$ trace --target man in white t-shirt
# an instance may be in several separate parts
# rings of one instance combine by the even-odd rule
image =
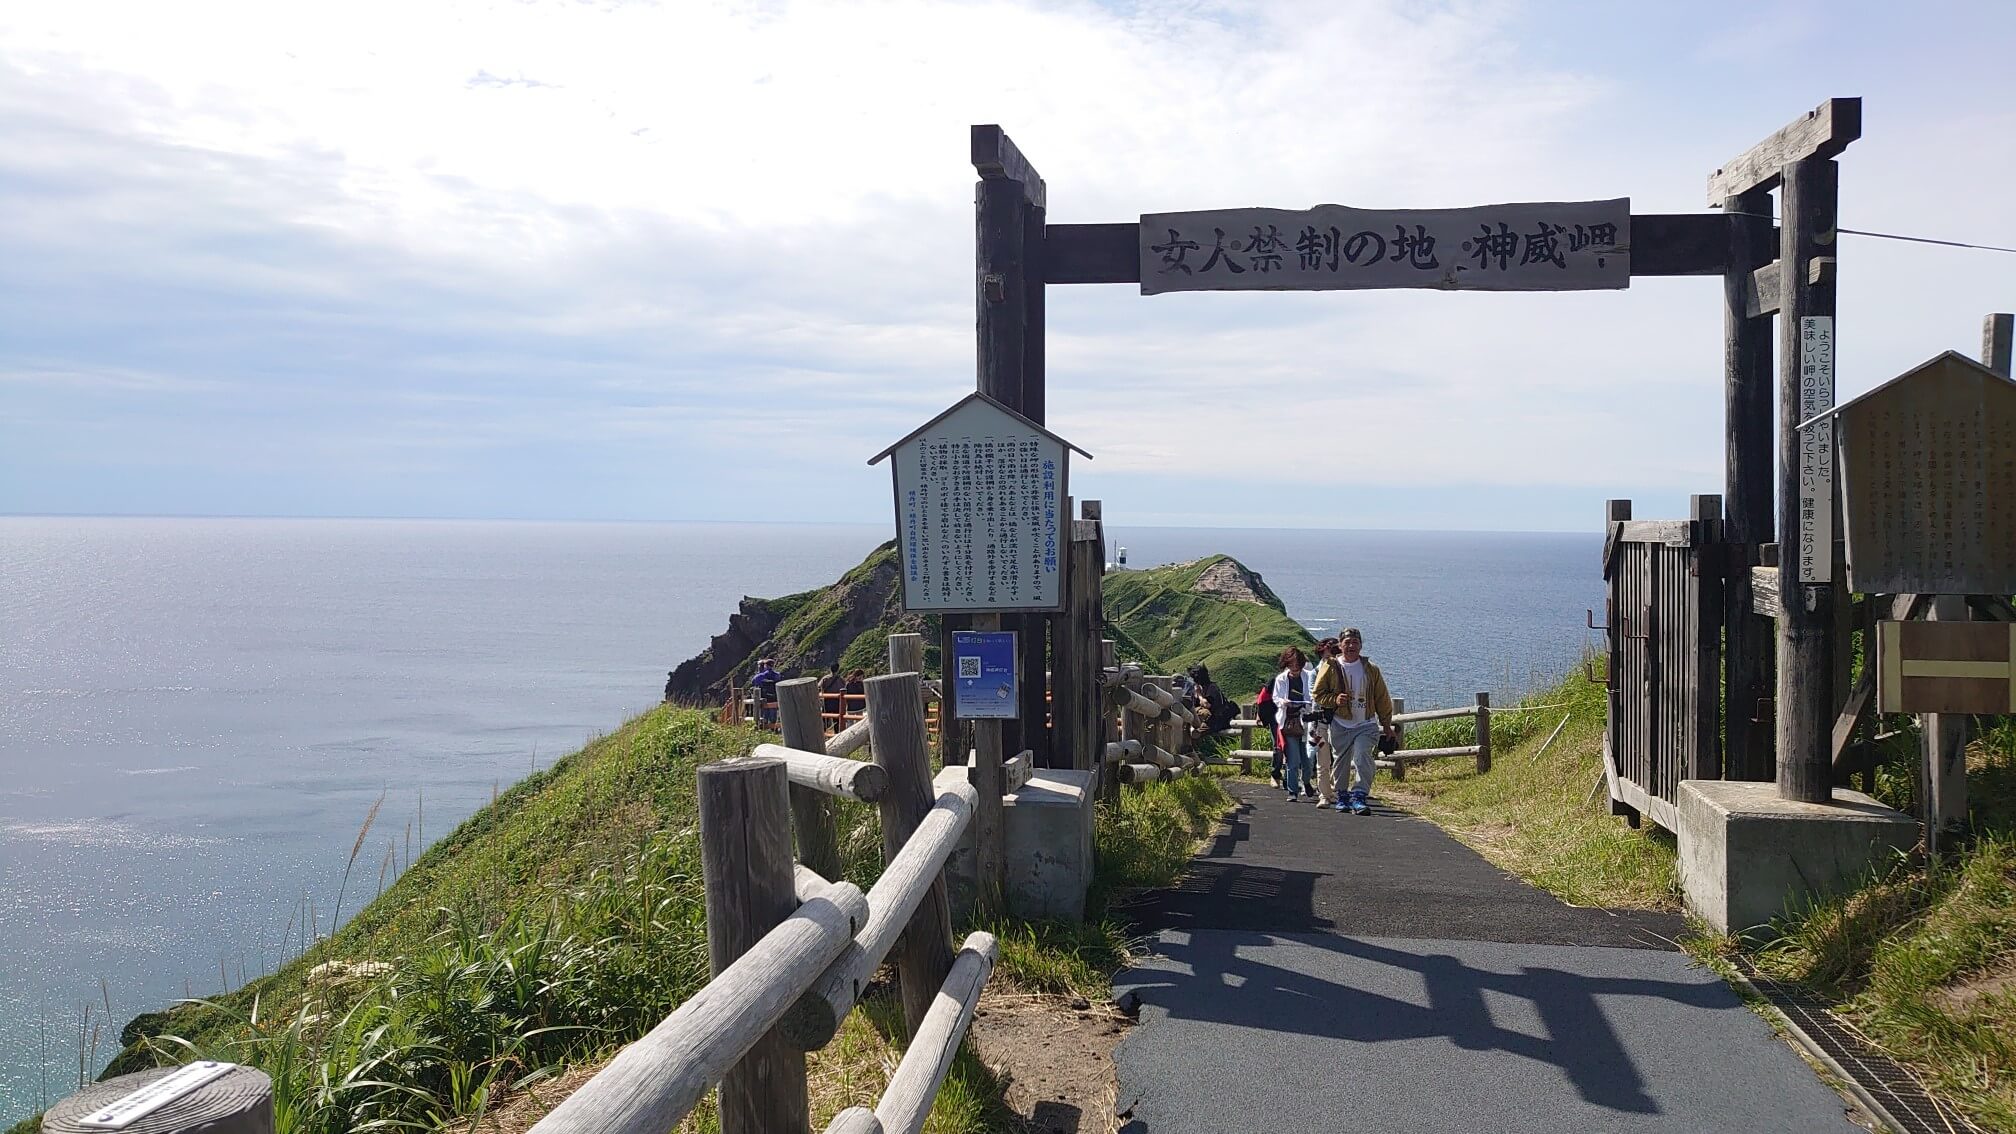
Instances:
[[[1328,732],[1333,762],[1338,810],[1366,813],[1375,768],[1374,753],[1380,736],[1393,734],[1391,698],[1381,671],[1362,654],[1362,635],[1356,627],[1346,629],[1339,639],[1339,654],[1319,672],[1314,689],[1316,704],[1332,714]],[[1347,794],[1347,760],[1352,781]]]

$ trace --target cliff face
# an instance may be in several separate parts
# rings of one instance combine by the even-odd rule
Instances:
[[[1285,645],[1311,646],[1311,636],[1285,612],[1284,605],[1259,575],[1230,557],[1220,555],[1183,564],[1107,574],[1103,585],[1108,626],[1123,659],[1140,662],[1156,673],[1174,673],[1203,662],[1230,697],[1245,701],[1274,670],[1274,659]],[[669,691],[675,701],[718,705],[732,685],[746,683],[760,658],[771,657],[785,676],[818,675],[832,662],[878,674],[886,669],[887,634],[914,631],[925,634],[927,671],[937,669],[937,619],[901,611],[900,565],[893,541],[883,545],[831,586],[776,599],[745,598],[707,650],[673,670]]]
[[[902,612],[898,557],[893,540],[877,548],[864,561],[829,586],[776,599],[743,598],[726,631],[714,638],[707,649],[673,670],[666,690],[672,699],[692,703],[719,703],[732,685],[746,683],[761,658],[770,657],[785,676],[816,676],[836,661],[846,670],[857,666],[875,674],[886,669],[887,634],[901,632],[926,633],[926,667],[936,665],[936,620]]]

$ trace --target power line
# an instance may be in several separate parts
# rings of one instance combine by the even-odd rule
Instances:
[[[1989,245],[1924,237],[1859,230],[1836,227],[1838,233],[1936,245],[2016,254],[2016,248]],[[1725,211],[1724,215],[1750,217],[1776,221],[1776,215],[1729,211]]]

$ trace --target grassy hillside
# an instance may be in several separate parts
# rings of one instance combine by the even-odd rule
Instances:
[[[1781,978],[1801,981],[1831,999],[1842,1016],[1985,1130],[2016,1130],[2016,721],[1988,718],[1996,722],[1967,751],[1972,835],[1934,862],[1900,861],[1887,865],[1867,887],[1848,897],[1823,902],[1783,922],[1779,939],[1757,951],[1757,965]],[[1878,794],[1890,805],[1909,809],[1914,781],[1907,767],[1878,778]],[[1734,951],[1737,942],[1711,941],[1709,946]]]
[[[1609,814],[1607,792],[1589,793],[1602,773],[1601,745],[1607,710],[1606,691],[1577,672],[1550,688],[1528,695],[1519,705],[1551,707],[1494,712],[1492,719],[1493,770],[1479,777],[1470,758],[1439,759],[1413,767],[1406,781],[1388,788],[1490,860],[1576,905],[1670,909],[1679,907],[1676,843],[1649,822],[1636,831]],[[1416,749],[1463,745],[1474,742],[1474,720],[1466,717],[1407,727],[1406,747]],[[1542,755],[1539,750],[1564,718],[1568,721]]]
[[[259,1067],[274,1078],[277,1134],[473,1125],[503,1099],[562,1091],[561,1070],[592,1065],[650,1028],[705,982],[708,969],[693,790],[698,764],[745,753],[758,738],[751,730],[717,724],[707,712],[666,707],[647,713],[514,787],[430,849],[331,938],[316,940],[276,972],[229,994],[138,1018],[121,1040],[129,1045],[106,1075],[201,1057],[225,1058]],[[1134,791],[1099,813],[1093,921],[1083,927],[1006,921],[991,925],[1004,942],[997,980],[1032,994],[1101,995],[1108,975],[1126,956],[1125,936],[1102,912],[1114,892],[1168,882],[1227,802],[1214,781],[1194,779]],[[900,1055],[899,1011],[884,996],[853,1016],[838,1041],[812,1058],[818,1123],[845,1106],[874,1102]],[[960,1059],[926,1130],[949,1134],[1016,1128],[996,1076],[969,1056]],[[871,808],[845,804],[840,817],[846,875],[866,887],[879,875],[880,827]],[[681,1129],[711,1130],[712,1112],[704,1106]]]
[[[1314,641],[1306,630],[1288,616],[1282,603],[1258,576],[1228,556],[1219,555],[1183,564],[1112,573],[1105,576],[1104,603],[1108,624],[1114,629],[1123,657],[1137,657],[1162,672],[1175,673],[1201,662],[1208,665],[1216,682],[1235,700],[1246,701],[1275,670],[1274,659],[1286,645],[1309,646]]]

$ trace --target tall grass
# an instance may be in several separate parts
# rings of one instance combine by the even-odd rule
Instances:
[[[1490,722],[1494,760],[1490,773],[1480,776],[1468,757],[1454,757],[1413,765],[1404,784],[1389,782],[1381,789],[1402,797],[1494,863],[1576,905],[1675,909],[1678,905],[1677,848],[1671,836],[1649,824],[1636,831],[1609,814],[1605,792],[1590,793],[1602,771],[1601,744],[1607,713],[1605,687],[1588,682],[1579,670],[1521,700],[1518,705],[1549,706],[1528,711],[1493,711]],[[1407,726],[1405,747],[1413,749],[1473,744],[1476,724],[1469,718],[1456,718]],[[1559,726],[1561,731],[1550,746],[1545,740]]]
[[[2007,719],[1990,722],[1967,755],[1973,833],[1930,864],[1900,857],[1880,865],[1868,883],[1852,893],[1812,903],[1775,924],[1776,937],[1755,952],[1756,964],[1781,978],[1802,982],[1836,1001],[1837,1011],[1985,1129],[2016,1130],[2016,728]],[[1912,781],[1908,768],[1878,775],[1878,794],[1908,805]],[[1733,950],[1737,943],[1717,940],[1708,945]]]
[[[298,959],[236,993],[189,1002],[138,1041],[114,1070],[200,1058],[228,1059],[259,1067],[274,1079],[277,1134],[430,1129],[477,1122],[507,1092],[535,1085],[565,1065],[593,1061],[648,1030],[708,980],[703,891],[691,795],[696,764],[747,750],[752,736],[677,710],[658,710],[513,788],[416,860],[352,920],[323,938],[312,899],[302,901],[286,935],[306,942]],[[1029,990],[1103,998],[1110,974],[1128,955],[1124,931],[1107,909],[1115,894],[1171,881],[1227,802],[1215,781],[1190,779],[1127,792],[1118,803],[1101,805],[1097,834],[1099,865],[1088,925],[1000,921],[1002,981]],[[967,1055],[926,1129],[962,1134],[1000,1128],[1002,1085]],[[821,1075],[854,1083],[852,1101],[878,1090],[894,1060],[896,1040],[872,999],[849,1029],[868,1028],[847,1050],[868,1064],[849,1068],[842,1053],[821,1053]],[[838,809],[844,877],[868,887],[880,874],[880,824],[872,807],[844,802]],[[379,812],[374,806],[350,852],[353,866]]]

